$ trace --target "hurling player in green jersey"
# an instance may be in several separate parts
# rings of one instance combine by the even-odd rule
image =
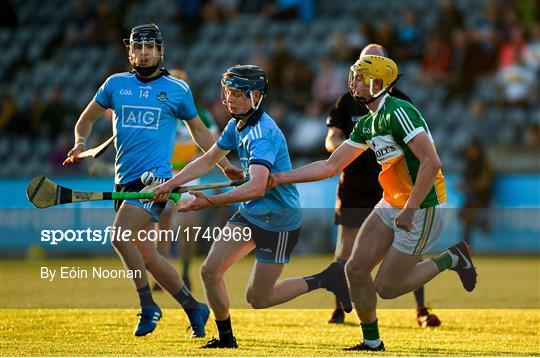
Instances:
[[[385,347],[379,335],[376,307],[377,294],[384,299],[395,298],[420,287],[447,269],[456,270],[466,291],[472,291],[476,284],[476,273],[467,244],[461,241],[433,259],[422,261],[421,255],[427,251],[438,237],[442,229],[442,211],[437,207],[447,199],[440,161],[427,125],[419,111],[410,103],[391,96],[389,92],[398,80],[398,68],[394,61],[384,56],[364,55],[350,68],[349,87],[353,98],[369,108],[369,113],[360,118],[349,138],[333,152],[329,159],[320,161],[286,172],[272,173],[267,187],[285,184],[322,180],[335,175],[340,172],[367,149],[372,149],[382,169],[379,179],[384,196],[363,224],[356,239],[352,254],[346,265],[346,270],[351,297],[361,324],[364,341],[346,350],[383,351]],[[374,281],[370,273],[379,263],[381,264]]]

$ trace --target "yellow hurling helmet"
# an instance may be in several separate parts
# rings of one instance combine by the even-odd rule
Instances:
[[[370,95],[375,98],[382,94],[385,91],[390,89],[394,85],[398,78],[398,67],[394,61],[387,57],[372,55],[365,55],[361,57],[351,66],[349,76],[349,88],[352,86],[356,76],[363,75],[364,83],[366,86],[370,85]],[[382,88],[378,93],[373,93],[373,83],[375,79],[380,79],[383,83]]]

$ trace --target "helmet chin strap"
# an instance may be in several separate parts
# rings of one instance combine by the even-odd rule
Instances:
[[[262,95],[260,96],[259,101],[255,104],[252,91],[250,91],[250,98],[252,106],[252,109],[255,111],[259,108],[261,103],[262,103],[263,97]]]
[[[133,67],[134,69],[140,76],[145,77],[149,76],[155,72],[161,64],[161,61],[159,61],[159,63],[153,66],[149,66],[145,67],[135,66]]]
[[[370,85],[370,95],[374,98],[376,99],[377,98],[385,92],[391,87],[389,86],[388,88],[384,88],[379,91],[380,92],[374,93],[373,92],[373,82],[374,84],[373,78],[371,78],[369,79]]]
[[[373,91],[373,78],[370,78],[370,94],[372,97],[368,100],[367,100],[363,97],[355,96],[353,93],[353,98],[361,104],[363,105],[367,105],[371,103],[390,91],[396,84],[399,79],[402,75],[400,73],[397,78],[390,85],[385,88],[374,94]]]

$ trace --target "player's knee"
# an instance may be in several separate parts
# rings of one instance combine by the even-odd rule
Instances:
[[[255,294],[252,290],[248,290],[246,293],[246,299],[247,301],[253,309],[262,309],[270,307],[270,300],[266,297],[264,297],[260,295]]]
[[[152,271],[153,268],[158,267],[159,263],[159,260],[157,250],[141,249],[139,250],[143,258],[145,265],[148,270]]]
[[[393,299],[399,296],[398,291],[393,288],[385,284],[375,280],[374,285],[375,290],[381,299]]]
[[[219,273],[215,266],[211,265],[206,262],[205,262],[200,266],[200,271],[201,277],[204,283],[209,283],[215,281]]]
[[[122,241],[123,240],[111,240],[111,242],[116,251],[120,254],[123,254],[129,245],[133,243],[131,243]]]
[[[355,282],[361,280],[365,275],[369,275],[370,274],[368,270],[360,264],[357,263],[351,260],[348,260],[345,266],[345,270],[347,278],[349,282]]]

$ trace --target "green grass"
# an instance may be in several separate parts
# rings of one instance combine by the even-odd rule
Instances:
[[[258,311],[242,309],[232,311],[232,319],[240,350],[201,350],[197,347],[206,341],[187,339],[185,331],[187,321],[180,310],[166,310],[155,332],[147,337],[139,338],[131,336],[137,310],[107,309],[79,309],[69,310],[47,309],[2,309],[0,344],[2,356],[197,356],[205,355],[264,356],[355,356],[359,354],[344,352],[340,349],[355,344],[360,338],[360,332],[354,317],[349,317],[346,325],[329,325],[324,322],[328,318],[329,310],[295,310],[279,309]],[[424,329],[416,327],[412,310],[386,310],[379,311],[380,330],[387,347],[386,355],[440,356],[503,355],[539,355],[539,333],[540,315],[538,310],[436,310],[444,324],[436,329]],[[217,334],[213,323],[208,326],[210,337]]]
[[[57,280],[50,282],[39,278],[40,267],[74,266],[86,269],[96,266],[120,268],[119,259],[39,260],[0,260],[0,356],[181,356],[221,355],[240,356],[358,356],[340,349],[358,343],[361,335],[355,316],[349,314],[346,325],[326,325],[333,299],[326,291],[310,293],[276,309],[258,310],[247,309],[244,297],[245,285],[253,258],[248,257],[232,268],[227,277],[232,306],[232,320],[240,350],[210,351],[197,349],[205,340],[187,340],[185,315],[165,293],[157,293],[155,297],[162,307],[167,307],[155,333],[139,339],[131,335],[137,319],[137,300],[129,280],[99,279]],[[385,355],[440,356],[503,355],[540,356],[539,258],[476,258],[480,276],[477,290],[471,294],[464,293],[454,272],[445,273],[427,285],[426,299],[444,323],[438,329],[421,329],[416,326],[413,297],[409,294],[392,301],[380,301],[379,319],[381,334],[387,348]],[[312,273],[326,266],[330,257],[294,258],[284,273],[284,277]],[[198,279],[194,279],[194,295],[199,298],[203,296]],[[217,335],[215,324],[209,321],[208,336]]]

